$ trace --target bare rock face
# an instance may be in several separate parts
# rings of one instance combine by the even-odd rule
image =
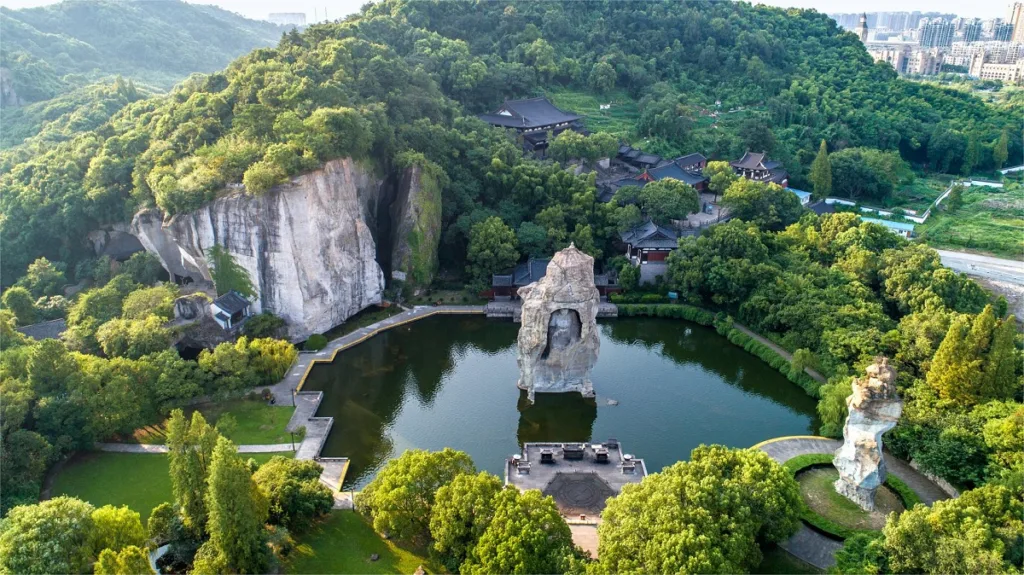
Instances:
[[[166,221],[157,210],[145,210],[135,215],[130,229],[148,251],[155,254],[170,273],[200,281],[212,281],[208,252],[213,245],[223,246],[238,265],[246,270],[256,290],[253,312],[270,311],[286,320],[290,338],[295,340],[326,331],[366,307],[380,302],[385,280],[376,259],[376,245],[369,222],[374,220],[381,180],[349,159],[338,159],[258,196],[234,191],[193,212],[178,214]]]
[[[555,254],[548,266],[545,276],[538,281],[519,289],[518,293],[523,302],[521,327],[518,336],[518,363],[521,374],[518,386],[527,391],[531,402],[536,392],[547,393],[579,392],[585,397],[594,397],[594,391],[590,376],[598,355],[600,343],[596,322],[600,297],[594,282],[593,258],[571,246]]]
[[[886,480],[886,469],[882,451],[882,435],[896,425],[902,411],[902,402],[897,395],[895,384],[896,371],[888,365],[887,357],[879,357],[866,369],[867,377],[855,378],[852,384],[853,393],[847,400],[849,413],[844,428],[844,443],[836,452],[833,462],[840,476],[835,485],[836,490],[866,510],[874,510],[875,492]]]

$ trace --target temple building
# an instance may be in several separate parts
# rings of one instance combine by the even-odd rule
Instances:
[[[522,100],[508,100],[495,112],[488,114],[479,114],[478,118],[491,125],[515,130],[521,137],[525,150],[542,153],[549,146],[548,137],[554,137],[566,130],[572,130],[586,134],[581,122],[581,116],[561,110],[552,104],[547,98],[539,97]]]
[[[526,262],[518,264],[514,269],[508,272],[492,275],[492,299],[496,301],[508,301],[518,298],[518,289],[541,279],[546,273],[548,264],[552,258],[536,258],[530,257]],[[595,286],[602,297],[622,290],[615,277],[610,274],[595,274]]]
[[[246,298],[236,291],[232,290],[214,300],[210,305],[210,311],[213,318],[223,329],[230,331],[242,323],[245,319],[251,315],[250,308],[251,304]]]
[[[783,187],[788,187],[788,173],[782,166],[781,162],[768,160],[765,153],[756,153],[746,152],[741,159],[730,163],[736,174],[748,179],[756,181],[774,183]]]
[[[706,158],[697,152],[668,161],[664,161],[655,156],[658,160],[654,167],[645,167],[640,174],[617,180],[605,185],[599,196],[599,200],[605,202],[610,201],[618,189],[627,186],[643,187],[648,183],[668,178],[675,179],[692,186],[700,193],[707,189],[708,178],[702,175],[702,171],[706,164]],[[620,147],[619,158],[635,165],[639,163],[628,159],[631,154],[639,151],[627,146]]]
[[[658,225],[651,221],[648,221],[620,234],[620,238],[626,246],[626,256],[633,265],[640,267],[640,283],[650,283],[667,272],[667,256],[678,247],[680,233],[673,229]]]

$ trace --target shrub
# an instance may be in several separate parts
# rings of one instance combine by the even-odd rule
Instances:
[[[324,335],[320,334],[313,334],[308,338],[303,347],[307,350],[316,351],[322,350],[327,345],[328,341]]]

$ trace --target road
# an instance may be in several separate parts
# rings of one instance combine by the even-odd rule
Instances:
[[[943,265],[956,271],[991,280],[1011,283],[1020,286],[1024,286],[1024,262],[1015,260],[1004,259],[968,253],[942,250],[936,250],[939,254]]]

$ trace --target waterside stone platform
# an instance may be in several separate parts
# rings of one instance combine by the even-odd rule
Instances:
[[[488,318],[510,318],[517,323],[521,321],[522,309],[522,300],[511,300],[509,301],[494,301],[488,302],[484,308],[484,312]],[[603,301],[598,304],[598,318],[611,318],[618,317],[618,309],[616,305],[609,302]]]

